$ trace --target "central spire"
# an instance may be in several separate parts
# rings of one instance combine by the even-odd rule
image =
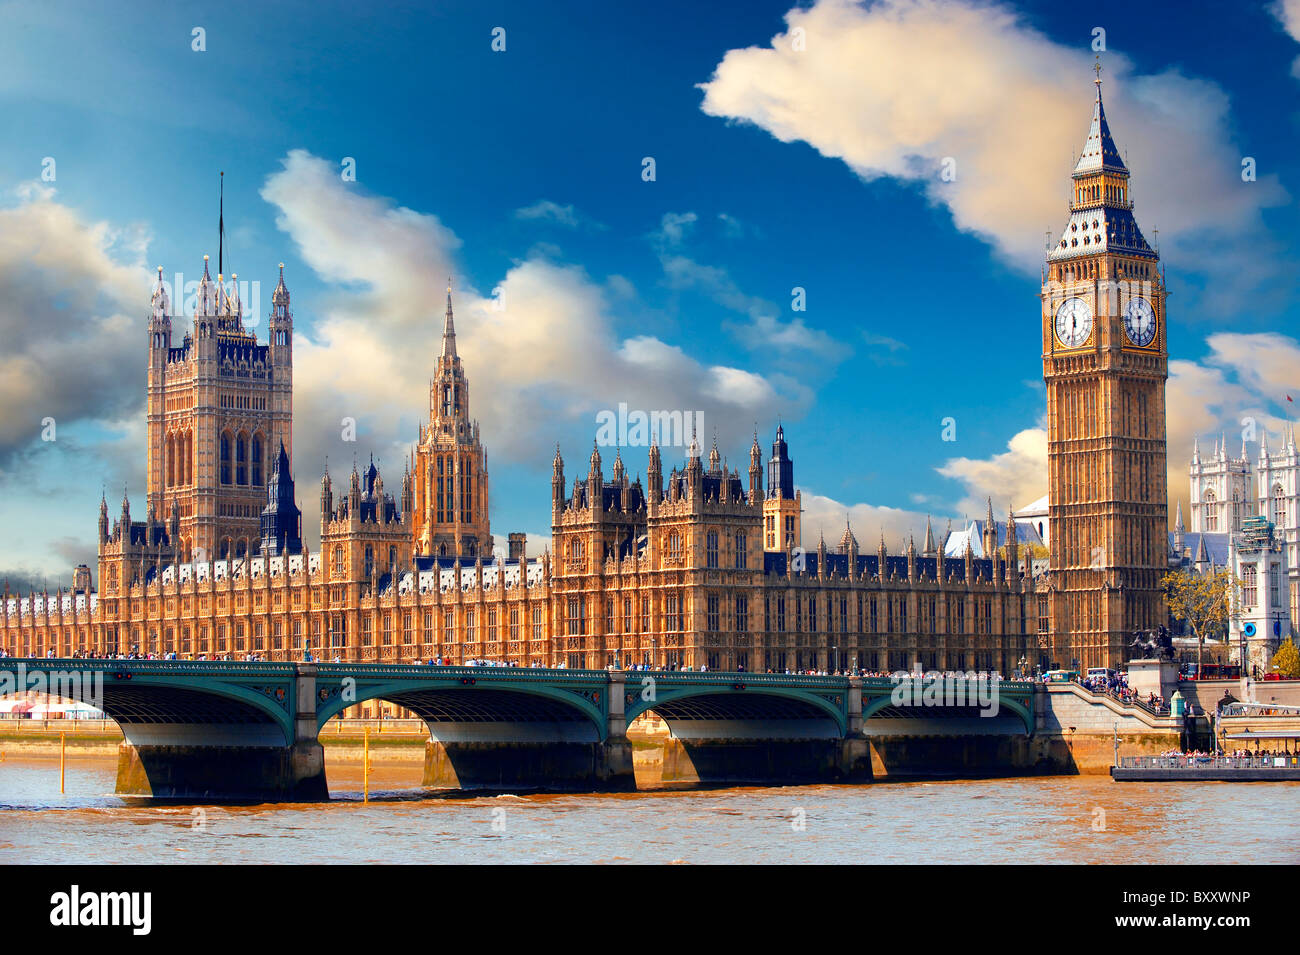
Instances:
[[[455,332],[453,315],[451,278],[448,279],[442,357],[457,357]]]
[[[1104,171],[1129,174],[1111,135],[1104,110],[1101,91],[1101,67],[1099,62],[1095,65],[1096,77],[1096,96],[1093,115],[1088,135],[1074,172],[1075,178]]]

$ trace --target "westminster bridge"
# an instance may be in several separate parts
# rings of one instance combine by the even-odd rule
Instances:
[[[929,739],[925,752],[936,755],[935,741],[964,741],[990,759],[1033,736],[1042,688],[1032,683],[933,675],[901,678],[680,671],[626,671],[328,663],[251,663],[183,661],[0,658],[0,694],[33,688],[89,703],[116,721],[122,729],[117,781],[118,794],[180,799],[327,800],[323,749],[317,735],[329,720],[355,704],[378,699],[409,709],[429,726],[423,785],[440,789],[633,790],[636,786],[628,724],[650,710],[668,725],[664,779],[707,783],[867,782],[887,740]],[[971,768],[969,752],[958,761]]]

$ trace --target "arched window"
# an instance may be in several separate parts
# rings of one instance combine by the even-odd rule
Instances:
[[[247,552],[247,543],[245,539],[240,539],[236,545],[236,552],[235,556],[238,558],[243,558]]]
[[[1285,494],[1282,486],[1279,482],[1272,488],[1272,499],[1270,519],[1278,528],[1286,527],[1287,517]]]
[[[374,568],[374,554],[372,545],[366,545],[364,555],[364,570],[363,575],[367,578],[369,578]]]
[[[1216,533],[1219,529],[1217,498],[1212,489],[1207,488],[1202,496],[1202,507],[1204,514],[1204,527],[1207,532]]]
[[[236,438],[236,479],[235,483],[238,485],[248,485],[247,454],[247,437],[242,433]]]
[[[342,577],[344,565],[344,550],[342,546],[335,546],[333,554],[333,575],[337,578]]]
[[[255,434],[252,439],[251,448],[252,485],[260,487],[264,484],[263,477],[263,442],[260,434]]]
[[[220,440],[220,480],[222,484],[227,485],[231,484],[231,439],[228,433],[222,433]]]
[[[706,538],[706,566],[711,569],[719,566],[718,546],[718,533],[715,531],[708,531]]]
[[[735,568],[744,570],[747,566],[747,535],[743,532],[738,532],[735,536]]]

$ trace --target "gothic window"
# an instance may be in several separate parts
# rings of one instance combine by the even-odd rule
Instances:
[[[625,597],[622,604],[623,630],[626,633],[632,633],[632,599],[629,597]]]
[[[738,532],[735,536],[735,568],[744,570],[747,566],[747,535],[743,532]]]
[[[333,565],[333,576],[336,578],[342,578],[344,570],[344,548],[341,546],[335,546],[333,554],[334,558]]]
[[[247,485],[248,481],[247,466],[247,437],[242,433],[236,437],[235,458],[235,484],[240,485]]]
[[[1257,606],[1257,568],[1253,566],[1245,566],[1242,570],[1242,605],[1249,608]]]
[[[1282,528],[1286,526],[1287,518],[1287,513],[1284,489],[1280,483],[1275,485],[1272,490],[1272,502],[1270,519],[1277,527]]]
[[[718,568],[718,533],[715,531],[709,531],[706,538],[706,566],[711,569]]]
[[[364,553],[364,568],[363,575],[366,579],[370,577],[374,568],[374,554],[372,545],[366,545]]]
[[[242,558],[246,555],[247,547],[247,543],[245,539],[240,539],[236,544],[236,549],[235,556],[238,558]]]
[[[252,439],[251,450],[252,485],[260,487],[264,484],[263,477],[263,442],[260,434],[255,434]]]
[[[1218,532],[1219,527],[1216,495],[1213,490],[1207,488],[1202,497],[1202,507],[1204,514],[1204,526],[1206,531],[1213,533]]]
[[[720,631],[720,597],[716,594],[707,594],[707,629],[712,632]]]
[[[1239,490],[1234,487],[1232,493],[1231,516],[1231,523],[1229,527],[1229,531],[1235,531],[1240,530],[1241,518],[1241,507]]]
[[[532,639],[538,641],[543,639],[543,612],[541,607],[534,607],[532,613]]]
[[[397,548],[394,546],[390,546],[388,557],[388,567],[390,572],[395,570],[397,562]]]
[[[680,597],[676,594],[668,594],[665,598],[665,632],[671,633],[680,630]]]
[[[748,611],[748,601],[747,597],[737,596],[735,599],[735,629],[743,633],[749,630]]]
[[[231,439],[228,433],[222,433],[220,440],[220,479],[222,484],[227,485],[231,484]]]
[[[678,560],[681,556],[681,537],[679,532],[674,530],[669,534],[668,547],[668,556],[670,560]]]
[[[567,628],[569,636],[585,635],[585,601],[578,597],[570,597],[568,601]]]

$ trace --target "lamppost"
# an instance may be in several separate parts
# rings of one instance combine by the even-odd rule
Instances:
[[[1017,663],[1019,674],[1022,680],[1026,677],[1027,671],[1027,661],[1024,655],[1019,658],[1018,665]]]

